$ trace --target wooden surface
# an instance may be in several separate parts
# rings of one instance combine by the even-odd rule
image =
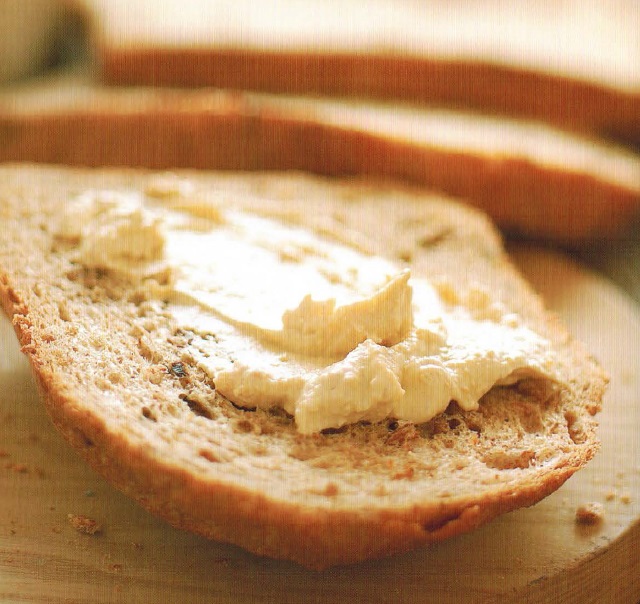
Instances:
[[[454,604],[498,602],[580,604],[634,604],[640,600],[640,410],[640,377],[637,367],[640,318],[636,304],[616,287],[563,257],[539,250],[535,253],[519,248],[515,254],[528,276],[611,373],[612,383],[601,418],[602,450],[595,460],[554,495],[532,508],[512,513],[473,533],[408,555],[320,573],[308,572],[290,564],[257,558],[232,547],[218,544],[172,529],[144,512],[100,479],[78,459],[52,428],[35,392],[25,360],[20,356],[7,320],[0,321],[0,598],[2,603],[157,602],[236,602],[240,603],[333,602],[432,602]],[[594,501],[604,505],[604,522],[592,527],[578,526],[574,519],[577,506]],[[85,535],[72,528],[67,514],[86,515],[102,525],[101,534]]]

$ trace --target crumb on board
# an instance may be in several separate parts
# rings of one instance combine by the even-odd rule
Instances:
[[[613,501],[616,497],[616,492],[614,491],[610,491],[606,493],[605,498],[606,501]]]
[[[578,524],[587,525],[595,525],[601,523],[604,519],[604,509],[601,503],[594,502],[581,504],[576,510],[575,519]]]
[[[620,498],[621,502],[625,504],[630,504],[631,502],[631,496],[627,493],[625,493],[620,496]]]
[[[92,535],[100,534],[102,531],[102,527],[94,520],[86,516],[72,514],[68,514],[67,518],[75,530],[83,534]]]

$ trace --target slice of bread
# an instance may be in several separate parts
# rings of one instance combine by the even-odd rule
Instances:
[[[156,168],[241,169],[298,169],[326,175],[369,175],[402,180],[461,197],[484,210],[504,231],[573,244],[620,235],[628,230],[640,208],[640,156],[624,149],[593,138],[577,136],[537,123],[496,118],[463,112],[371,103],[275,96],[210,90],[109,89],[96,84],[88,78],[72,76],[0,95],[0,161],[33,161],[91,166],[117,165]]]
[[[557,3],[539,0],[522,5],[499,1],[442,3],[438,1],[404,2],[395,0],[343,1],[340,5],[322,0],[264,0],[258,5],[251,0],[201,0],[188,2],[144,0],[133,3],[125,0],[85,0],[95,14],[97,54],[105,81],[110,83],[216,87],[277,92],[388,98],[476,108],[507,115],[524,116],[640,142],[640,40],[637,4],[613,0],[587,4],[574,0]]]
[[[359,233],[358,244],[371,252],[409,263],[414,274],[455,283],[461,295],[479,283],[510,311],[519,313],[526,325],[551,341],[558,358],[559,384],[530,378],[512,386],[495,387],[484,396],[477,411],[462,412],[455,404],[425,424],[389,421],[357,424],[313,435],[300,435],[289,416],[271,411],[239,409],[216,394],[211,381],[196,364],[192,352],[199,336],[180,331],[168,306],[146,299],[140,285],[104,271],[88,270],[73,260],[73,251],[56,237],[60,217],[71,210],[70,200],[86,190],[146,191],[157,175],[135,170],[91,170],[6,164],[0,168],[2,233],[0,240],[0,297],[31,364],[53,423],[91,465],[126,494],[173,525],[268,556],[291,560],[315,569],[393,554],[469,531],[502,513],[533,504],[556,489],[596,453],[595,418],[608,379],[594,360],[575,343],[510,264],[495,230],[483,213],[443,197],[373,182],[339,181],[286,173],[187,173],[197,200],[223,199],[229,208],[274,212],[307,228],[347,238]]]

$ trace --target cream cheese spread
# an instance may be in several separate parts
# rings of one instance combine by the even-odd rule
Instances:
[[[510,384],[529,374],[554,379],[554,359],[549,342],[522,324],[518,317],[495,302],[487,291],[441,283],[436,287],[398,264],[323,238],[308,230],[250,213],[224,208],[224,203],[199,202],[187,187],[153,187],[142,193],[88,192],[77,199],[73,207],[77,214],[60,224],[59,235],[77,243],[77,260],[87,266],[119,271],[141,278],[160,262],[171,269],[170,309],[181,327],[201,336],[191,350],[197,362],[212,378],[218,392],[242,408],[281,406],[294,417],[299,432],[310,433],[363,420],[378,421],[388,417],[416,422],[427,422],[455,400],[465,410],[478,409],[479,399],[495,385]]]

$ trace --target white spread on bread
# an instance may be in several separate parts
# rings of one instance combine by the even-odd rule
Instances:
[[[363,420],[378,421],[389,417],[418,423],[427,421],[444,410],[453,399],[465,410],[477,409],[480,398],[495,385],[508,385],[530,374],[554,380],[554,361],[549,343],[524,325],[483,290],[451,283],[432,284],[411,274],[406,267],[326,239],[308,230],[253,213],[224,208],[224,197],[219,204],[198,200],[189,187],[172,185],[170,180],[140,193],[90,192],[80,195],[59,227],[58,234],[76,245],[76,260],[88,267],[119,271],[139,280],[155,271],[160,263],[172,271],[168,306],[180,326],[201,336],[191,352],[202,368],[211,375],[219,392],[241,407],[282,407],[294,417],[300,433],[311,433]]]

